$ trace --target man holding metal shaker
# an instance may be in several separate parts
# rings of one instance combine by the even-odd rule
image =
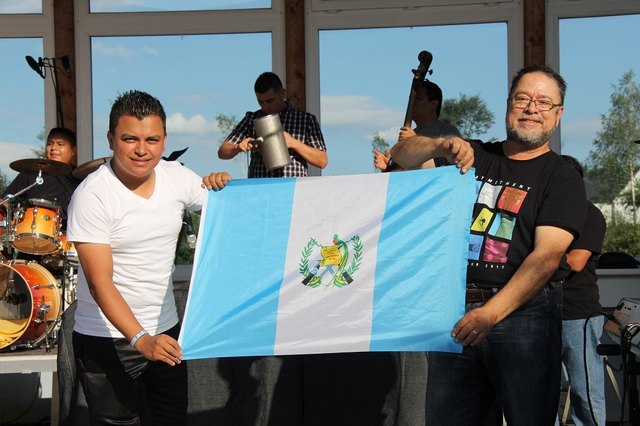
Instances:
[[[264,72],[258,78],[253,86],[260,109],[253,112],[247,112],[245,116],[236,126],[220,147],[217,154],[220,159],[231,159],[241,152],[252,152],[248,172],[248,178],[281,177],[303,177],[308,175],[308,163],[323,170],[328,163],[325,143],[316,117],[292,106],[286,99],[286,91],[280,79],[274,72]]]

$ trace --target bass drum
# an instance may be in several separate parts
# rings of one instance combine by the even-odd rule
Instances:
[[[61,315],[61,294],[56,280],[53,275],[42,266],[32,261],[13,260],[13,261],[0,263],[0,349],[12,346],[25,345],[26,348],[33,348],[39,346],[46,337],[54,330]]]

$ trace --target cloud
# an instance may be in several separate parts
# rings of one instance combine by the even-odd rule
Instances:
[[[38,149],[38,146],[19,143],[0,141],[0,152],[2,152],[2,156],[0,156],[0,171],[6,175],[11,180],[18,174],[10,168],[9,164],[16,160],[35,157],[32,151],[34,149]]]
[[[205,134],[211,134],[219,131],[215,122],[208,122],[206,118],[199,114],[196,115],[190,118],[186,118],[182,113],[174,113],[167,117],[167,133]]]
[[[122,47],[106,47],[103,43],[97,42],[92,45],[92,52],[98,55],[106,57],[115,57],[123,59],[128,59],[132,58],[135,52],[131,49],[129,49]]]
[[[148,56],[159,57],[160,53],[157,49],[145,46],[135,49],[126,48],[121,46],[111,47],[105,46],[105,44],[101,42],[95,42],[92,46],[92,52],[102,57],[117,58],[128,60],[136,56]]]
[[[370,126],[375,123],[376,127],[389,128],[394,127],[399,128],[398,122],[402,120],[403,113],[385,106],[378,103],[370,96],[353,95],[351,96],[324,96],[321,98],[322,110],[322,126],[356,126],[365,125]]]
[[[157,57],[161,55],[159,53],[156,49],[148,47],[142,47],[140,50],[143,52],[148,54],[148,55]]]

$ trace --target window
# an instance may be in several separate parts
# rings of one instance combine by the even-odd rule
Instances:
[[[217,153],[218,144],[227,134],[219,129],[215,118],[220,114],[241,119],[246,111],[258,109],[252,85],[260,73],[271,69],[271,35],[267,33],[248,34],[118,37],[94,37],[91,41],[93,94],[93,136],[94,158],[112,155],[107,143],[108,115],[113,101],[118,94],[132,89],[145,91],[156,97],[163,103],[167,116],[167,155],[173,151],[189,148],[178,160],[200,175],[223,170],[229,171],[235,178],[246,177],[246,158],[238,156],[233,160],[218,160]],[[240,60],[237,53],[242,51],[242,57],[250,60]]]
[[[44,145],[42,138],[45,125],[44,118],[44,102],[45,84],[51,84],[50,79],[44,80],[35,72],[31,69],[25,59],[28,54],[36,59],[43,54],[43,40],[39,38],[0,38],[0,54],[3,59],[3,75],[7,77],[0,79],[0,120],[3,124],[0,139],[0,173],[4,173],[10,182],[18,172],[10,169],[9,164],[16,160],[35,157],[33,150],[42,149]]]
[[[487,139],[503,139],[505,134],[504,127],[505,101],[507,94],[507,27],[505,23],[402,28],[338,30],[326,30],[319,32],[320,50],[321,126],[328,146],[329,164],[322,175],[336,175],[374,172],[371,141],[376,133],[390,145],[394,144],[404,120],[413,76],[412,70],[418,66],[418,52],[428,50],[433,56],[431,68],[434,72],[426,77],[440,86],[446,99],[459,98],[460,94],[481,96],[494,115],[494,124],[486,134],[477,136]]]
[[[140,0],[128,2],[116,2],[109,0],[90,0],[90,8],[92,13],[107,12],[147,12],[170,11],[205,10],[222,10],[271,8],[271,0],[245,0],[241,1],[227,0],[192,0],[188,1],[170,0]]]

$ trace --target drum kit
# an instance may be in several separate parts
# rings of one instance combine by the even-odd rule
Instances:
[[[62,208],[54,202],[43,199],[28,199],[16,202],[18,196],[35,186],[43,183],[42,174],[53,176],[72,173],[77,179],[82,179],[109,159],[103,158],[86,163],[74,169],[69,164],[45,159],[29,159],[14,161],[9,166],[14,170],[24,173],[38,173],[35,182],[15,194],[6,195],[4,200],[0,200],[0,351],[38,348],[44,344],[49,351],[55,342],[62,312],[75,300],[75,287],[77,274],[78,258],[74,244],[67,241],[66,235],[61,228]],[[20,253],[24,253],[34,260],[18,259]]]

